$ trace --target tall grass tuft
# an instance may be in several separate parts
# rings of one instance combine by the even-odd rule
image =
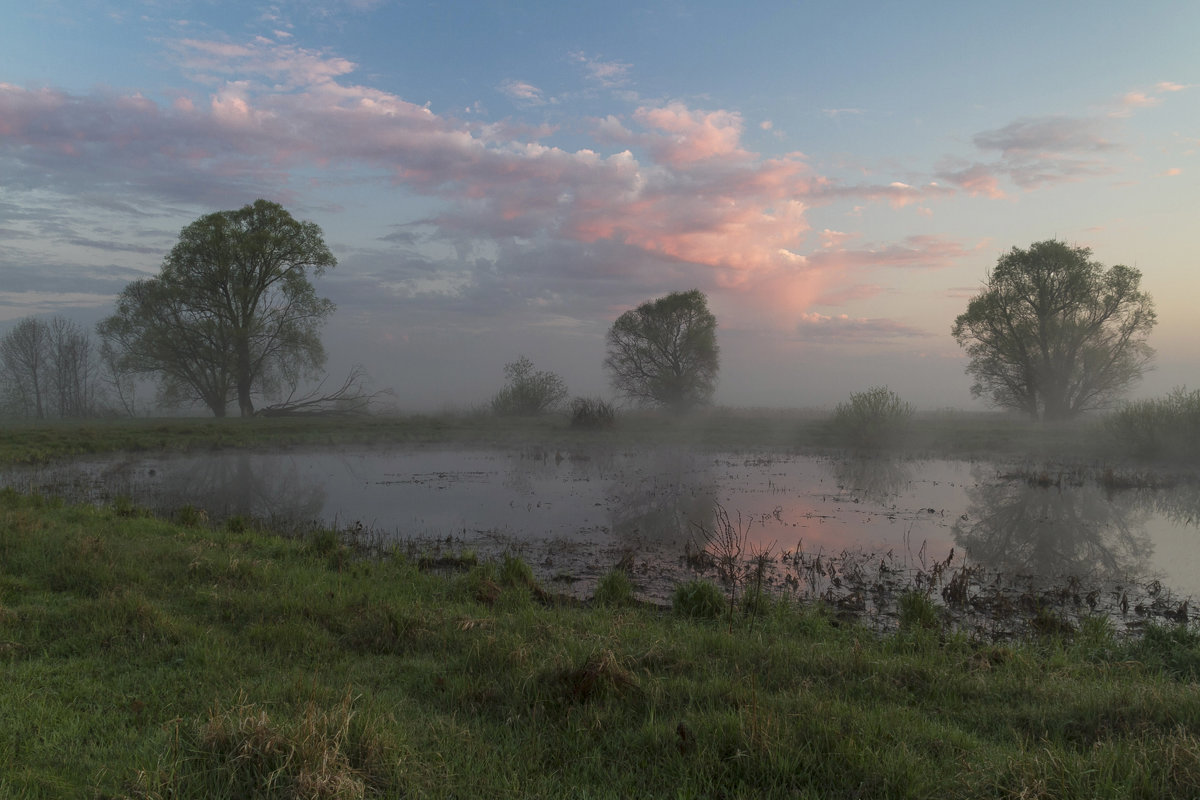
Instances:
[[[599,580],[592,600],[599,606],[618,607],[633,605],[635,601],[633,584],[626,570],[618,567],[609,571]]]
[[[264,708],[248,703],[243,695],[231,706],[214,708],[207,719],[182,732],[177,730],[167,754],[156,771],[139,774],[133,797],[146,800],[182,797],[340,800],[392,795],[397,789],[395,748],[369,721],[365,724],[355,718],[352,699],[348,695],[339,706],[324,710],[310,703],[299,720],[291,722],[273,720]]]
[[[941,628],[942,624],[941,616],[936,605],[922,592],[915,590],[911,590],[902,594],[898,601],[900,629],[905,631],[912,630],[937,630]]]
[[[675,612],[685,617],[711,619],[719,617],[726,609],[726,598],[720,587],[710,581],[702,580],[692,580],[680,584],[675,588],[672,598],[672,607]]]
[[[870,449],[894,446],[901,443],[908,431],[914,411],[913,407],[885,386],[876,386],[864,391],[851,394],[848,401],[837,405],[830,425],[838,436],[852,446]]]
[[[1164,397],[1131,402],[1124,404],[1105,418],[1104,427],[1111,442],[1124,453],[1147,458],[1161,458],[1182,460],[1195,459],[1200,451],[1200,390],[1189,391],[1184,387],[1178,387]]]

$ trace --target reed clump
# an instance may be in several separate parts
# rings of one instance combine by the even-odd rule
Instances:
[[[1163,397],[1125,403],[1105,418],[1103,427],[1116,448],[1124,453],[1145,458],[1180,460],[1195,460],[1200,452],[1200,390],[1189,391],[1181,386]]]

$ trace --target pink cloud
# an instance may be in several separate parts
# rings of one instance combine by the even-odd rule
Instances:
[[[971,196],[984,196],[995,199],[1004,199],[1006,195],[999,185],[999,179],[993,168],[984,164],[976,163],[961,168],[945,167],[937,173],[940,178],[961,187]]]
[[[655,155],[657,160],[678,168],[716,159],[731,160],[743,160],[751,156],[739,146],[744,123],[739,113],[724,111],[704,112],[691,110],[681,103],[674,102],[660,108],[638,108],[633,117],[654,132],[646,138],[646,144]]]
[[[820,235],[821,245],[824,248],[831,248],[839,246],[848,240],[853,238],[857,235],[833,230],[827,228],[822,231]]]
[[[182,63],[213,86],[205,98],[180,94],[164,105],[140,95],[77,94],[0,84],[0,155],[61,187],[138,186],[150,195],[208,205],[233,203],[264,194],[284,201],[314,179],[376,182],[382,175],[404,190],[440,199],[445,204],[420,222],[433,238],[451,242],[533,240],[638,255],[641,268],[707,288],[724,288],[756,307],[768,308],[788,325],[817,299],[857,285],[853,270],[889,266],[926,268],[944,265],[964,252],[956,243],[927,236],[869,250],[843,250],[849,235],[827,230],[816,254],[804,255],[811,207],[849,196],[901,207],[955,191],[939,184],[839,186],[814,173],[802,152],[767,158],[745,149],[743,118],[733,111],[694,109],[680,102],[638,108],[629,120],[611,117],[595,122],[594,136],[624,148],[608,154],[586,147],[568,150],[539,142],[553,130],[461,121],[348,79],[355,66],[344,59],[267,40],[238,44],[187,39],[174,44]],[[508,91],[527,98],[540,96],[535,86],[513,83]],[[303,181],[290,175],[297,166],[306,172]],[[609,264],[613,275],[625,266]]]
[[[1161,102],[1161,99],[1146,94],[1142,92],[1129,92],[1121,97],[1121,105],[1130,108],[1138,108],[1158,106]]]

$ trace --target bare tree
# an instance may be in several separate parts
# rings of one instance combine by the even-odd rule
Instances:
[[[82,418],[92,416],[97,412],[98,365],[90,335],[73,322],[61,317],[54,317],[49,324],[49,384],[52,391],[52,401],[58,416],[62,418]]]
[[[4,387],[7,403],[18,416],[42,419],[46,418],[46,407],[49,331],[46,323],[33,317],[28,317],[21,320],[0,342],[0,367],[3,371]]]
[[[54,317],[49,322],[31,317],[20,321],[0,342],[0,376],[6,405],[11,412],[22,417],[38,419],[57,418],[82,418],[92,416],[98,412],[100,403],[99,364],[90,334],[72,321],[62,317]]]

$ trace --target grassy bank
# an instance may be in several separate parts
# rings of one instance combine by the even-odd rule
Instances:
[[[766,603],[756,615],[704,620],[635,605],[582,606],[557,603],[532,586],[518,561],[484,564],[456,574],[429,574],[400,557],[363,562],[329,533],[299,541],[252,530],[176,526],[130,509],[73,507],[4,490],[0,503],[0,796],[137,798],[566,797],[1183,797],[1200,793],[1200,645],[1193,630],[1157,628],[1137,641],[1117,641],[1100,622],[1073,635],[1001,647],[943,634],[916,601],[901,632],[881,639],[816,609]]]
[[[833,450],[854,444],[831,425],[829,412],[715,409],[683,417],[647,412],[623,413],[611,430],[595,431],[572,429],[564,416],[554,415],[533,418],[499,417],[483,414],[450,414],[338,418],[214,419],[208,418],[113,420],[81,422],[11,423],[0,428],[0,463],[41,463],[67,457],[118,451],[139,452],[202,452],[211,449],[345,445],[468,444],[478,446],[531,446],[564,447],[596,444],[638,447],[685,443],[719,449],[771,448]],[[1062,460],[1083,460],[1122,456],[1123,450],[1105,436],[1099,421],[1086,420],[1071,424],[1044,425],[1001,414],[962,412],[917,413],[898,448],[919,455],[977,457],[994,455]]]

